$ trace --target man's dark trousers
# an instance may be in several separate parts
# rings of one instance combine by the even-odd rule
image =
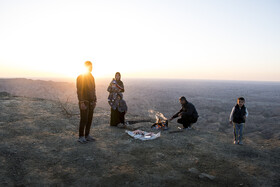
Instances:
[[[185,129],[186,128],[187,128],[191,126],[191,124],[196,123],[197,122],[197,118],[195,118],[191,116],[184,116],[180,118],[176,121],[179,123],[183,125]]]
[[[81,110],[80,108],[80,120],[79,133],[79,137],[81,137],[85,135],[87,137],[89,135],[92,122],[93,114],[94,109],[93,102],[85,102],[85,104],[87,108],[86,110]]]

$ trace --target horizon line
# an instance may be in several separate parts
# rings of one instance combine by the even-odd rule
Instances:
[[[274,80],[241,80],[223,79],[201,79],[183,78],[160,78],[138,77],[129,77],[124,79],[144,80],[142,79],[149,80],[179,80],[198,81],[215,81],[220,82],[218,81],[233,82],[259,82],[276,83],[280,83],[280,81]],[[68,77],[0,77],[0,79],[20,79],[39,80],[45,81],[64,82],[70,82],[71,78],[72,80],[76,80],[76,78]],[[95,79],[110,79],[113,77],[95,77]]]

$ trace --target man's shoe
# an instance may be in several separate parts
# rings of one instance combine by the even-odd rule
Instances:
[[[79,137],[78,142],[83,144],[87,143],[86,139],[84,138],[86,137]]]
[[[239,145],[243,145],[243,142],[241,141],[239,141]]]
[[[237,145],[239,143],[236,141],[234,141],[233,144]]]
[[[89,142],[94,141],[95,141],[95,139],[89,135],[84,139]]]

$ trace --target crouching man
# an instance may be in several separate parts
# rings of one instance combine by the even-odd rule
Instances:
[[[173,116],[169,121],[171,121],[176,118],[179,117],[181,117],[176,121],[179,123],[183,125],[184,129],[191,129],[191,125],[197,122],[198,116],[199,118],[197,111],[195,107],[192,103],[188,102],[184,96],[181,96],[179,100],[182,106],[181,110],[174,115]]]

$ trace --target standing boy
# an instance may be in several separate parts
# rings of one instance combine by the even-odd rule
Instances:
[[[244,104],[245,104],[245,99],[242,97],[241,97],[237,99],[237,103],[236,106],[234,106],[231,112],[229,120],[230,122],[231,125],[232,123],[234,130],[234,144],[238,144],[242,145],[243,144],[242,140],[243,132],[245,124],[246,118],[248,117],[248,113],[247,109]]]
[[[92,69],[92,64],[90,61],[86,61],[84,64],[86,68],[87,72],[78,76],[76,84],[79,103],[80,113],[79,137],[78,141],[81,143],[86,143],[89,141],[93,141],[96,140],[89,135],[92,122],[94,108],[95,108],[97,100],[96,97],[95,80],[92,74],[91,75]]]

